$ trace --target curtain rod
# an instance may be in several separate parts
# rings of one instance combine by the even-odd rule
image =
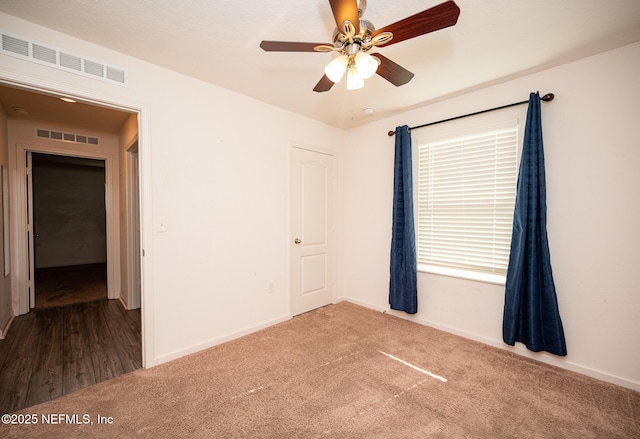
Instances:
[[[416,129],[459,119],[484,113],[524,104],[528,104],[529,100],[525,100],[527,101],[523,101],[505,105],[472,113],[454,117],[413,127],[409,127],[409,131]],[[543,101],[550,101],[554,99],[555,95],[552,93],[547,93],[540,99]],[[395,134],[395,130],[393,130],[388,132],[388,136],[392,136]]]

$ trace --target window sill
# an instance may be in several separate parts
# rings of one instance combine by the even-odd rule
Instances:
[[[477,272],[459,269],[429,265],[418,265],[417,270],[421,272],[465,279],[500,285],[505,285],[506,280],[506,276],[502,275]]]

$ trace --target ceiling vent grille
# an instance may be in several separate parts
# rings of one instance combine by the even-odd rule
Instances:
[[[80,134],[62,132],[53,130],[41,129],[36,129],[36,137],[50,139],[59,141],[75,143],[93,145],[99,145],[99,138],[97,137]]]
[[[57,64],[57,59],[56,50],[45,47],[34,43],[32,46],[32,51],[33,49],[32,55],[35,59],[52,64]]]
[[[108,65],[102,62],[87,59],[50,46],[28,40],[28,39],[0,31],[2,40],[1,51],[4,54],[27,60],[84,76],[123,86],[128,86],[128,70]]]

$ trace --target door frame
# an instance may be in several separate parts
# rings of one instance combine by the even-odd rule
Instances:
[[[336,253],[338,203],[337,178],[338,173],[337,154],[333,150],[295,143],[291,143],[289,151],[289,178],[288,199],[289,219],[288,248],[289,296],[289,315],[293,317],[294,285],[294,275],[293,270],[295,253],[293,250],[295,237],[296,239],[293,221],[292,190],[293,186],[292,175],[293,155],[295,149],[306,150],[311,152],[330,156],[332,160],[332,174],[330,177],[330,189],[333,203],[329,220],[330,224],[328,227],[330,231],[328,240],[330,252],[328,270],[330,271],[331,289],[330,303],[334,304],[337,303],[337,251]]]
[[[14,246],[17,262],[24,260],[28,257],[29,261],[26,265],[23,276],[23,270],[16,270],[16,275],[19,309],[20,314],[28,313],[33,306],[30,299],[35,287],[35,270],[33,256],[33,252],[29,252],[30,245],[28,241],[34,238],[27,238],[27,224],[32,224],[33,218],[33,185],[30,193],[27,197],[27,158],[30,153],[42,153],[56,155],[104,160],[105,166],[106,247],[107,259],[107,293],[109,299],[116,299],[120,292],[115,288],[120,282],[120,270],[119,237],[117,233],[118,215],[118,208],[114,195],[116,174],[114,157],[109,154],[70,150],[54,146],[19,143],[15,146],[16,162],[15,172],[17,176],[14,193],[15,197],[13,204],[18,217],[14,225]]]
[[[19,224],[24,224],[26,227],[27,272],[26,285],[27,304],[26,306],[28,311],[35,307],[35,269],[35,248],[36,246],[34,232],[34,228],[35,216],[33,211],[34,205],[33,172],[33,152],[28,149],[25,153],[24,161],[26,168],[26,178],[23,178],[25,198],[26,198],[23,208],[25,212],[25,221]],[[23,291],[21,285],[19,291]]]
[[[130,310],[140,308],[141,304],[141,285],[140,274],[141,268],[140,261],[141,257],[140,238],[140,206],[138,140],[138,136],[135,136],[133,140],[125,147],[124,156],[124,161],[125,169],[123,172],[126,177],[125,199],[126,213],[126,252],[127,256],[126,267],[126,300],[125,307]],[[123,301],[122,295],[121,293],[121,301]]]
[[[153,261],[152,208],[151,148],[150,141],[151,137],[150,104],[111,95],[107,95],[94,90],[89,90],[67,83],[53,82],[44,78],[0,68],[0,83],[25,89],[34,92],[63,97],[70,97],[87,103],[137,114],[138,120],[138,142],[140,189],[140,223],[141,269],[140,273],[141,287],[142,364],[145,369],[156,365],[155,352],[155,331],[153,283]],[[21,263],[24,267],[24,261],[18,260],[17,246],[18,234],[15,227],[11,227],[11,255],[12,263],[11,284],[14,314],[19,314],[19,299],[15,263]],[[13,148],[9,144],[9,151],[10,181],[11,196],[10,205],[12,226],[18,223],[18,205],[16,201],[18,181],[15,162],[11,158]]]

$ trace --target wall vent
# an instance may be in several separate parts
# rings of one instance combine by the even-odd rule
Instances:
[[[109,65],[105,63],[94,60],[90,60],[67,52],[48,45],[32,41],[26,38],[0,31],[2,41],[0,53],[23,59],[69,72],[123,86],[128,86],[128,70]]]
[[[52,130],[42,129],[36,129],[36,137],[68,142],[92,145],[99,145],[99,138],[93,136],[89,136],[81,134],[70,133]]]

